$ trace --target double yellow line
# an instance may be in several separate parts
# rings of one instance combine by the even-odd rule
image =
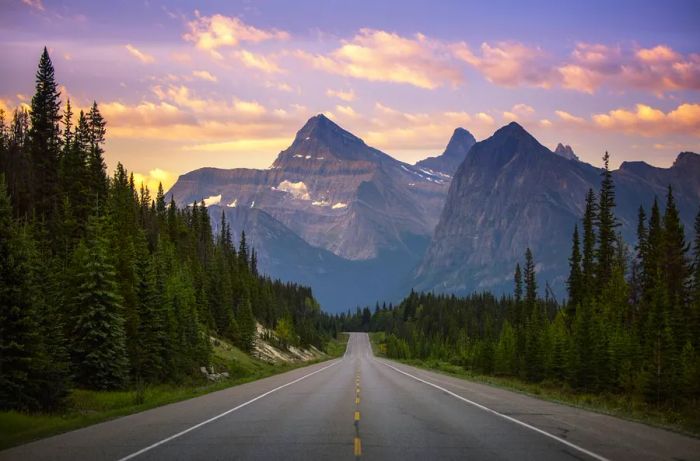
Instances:
[[[355,376],[355,401],[354,424],[355,428],[354,447],[354,454],[356,458],[361,457],[362,449],[361,440],[359,436],[359,429],[360,413],[359,409],[360,399],[360,374],[358,369]]]

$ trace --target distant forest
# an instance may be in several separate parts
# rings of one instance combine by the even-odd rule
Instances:
[[[345,329],[386,332],[384,346],[387,357],[403,359],[430,359],[447,361],[477,373],[521,378],[526,381],[562,383],[578,391],[621,394],[657,404],[696,405],[700,395],[700,211],[695,221],[694,242],[688,244],[670,186],[667,193],[663,214],[655,200],[648,215],[642,206],[639,210],[636,247],[627,245],[616,230],[618,223],[615,216],[615,189],[605,153],[600,192],[590,190],[586,197],[580,232],[578,225],[573,231],[568,282],[568,302],[560,304],[552,297],[539,298],[535,256],[527,248],[524,265],[514,267],[514,295],[498,298],[488,293],[459,298],[454,296],[412,293],[397,306],[368,308],[342,317]]]
[[[154,196],[119,164],[111,178],[107,176],[103,147],[108,127],[96,104],[75,116],[68,100],[63,108],[50,58],[45,48],[39,62],[31,109],[17,108],[8,124],[0,112],[0,409],[47,410],[61,407],[71,387],[94,389],[121,389],[139,383],[177,382],[209,364],[212,336],[223,337],[247,352],[252,349],[257,321],[279,332],[280,340],[288,344],[323,347],[332,331],[333,319],[322,313],[309,288],[272,280],[258,274],[255,254],[243,235],[236,244],[223,215],[219,235],[213,236],[210,216],[203,201],[179,210],[173,200],[166,204],[161,186]]]

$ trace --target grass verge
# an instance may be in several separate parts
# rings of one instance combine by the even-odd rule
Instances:
[[[272,364],[253,358],[237,348],[221,343],[215,344],[212,362],[216,370],[227,369],[230,374],[229,379],[214,383],[206,381],[203,377],[179,384],[166,384],[147,386],[146,388],[118,391],[95,391],[76,389],[71,392],[65,409],[59,413],[52,414],[9,411],[0,412],[0,450],[119,417],[191,398],[274,375],[330,359],[342,355],[347,341],[347,335],[339,335],[338,339],[331,340],[327,345],[327,355],[312,361],[294,363]]]
[[[403,360],[391,359],[405,364],[454,377],[513,391],[544,400],[567,405],[661,428],[670,430],[694,437],[700,437],[700,402],[680,408],[659,407],[649,404],[631,396],[607,393],[603,394],[583,393],[556,382],[546,381],[539,383],[526,382],[516,378],[476,374],[452,363],[431,359],[427,360],[409,359]],[[370,333],[371,345],[376,356],[385,357],[383,346],[384,333]]]

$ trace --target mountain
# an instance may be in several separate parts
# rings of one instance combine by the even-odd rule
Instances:
[[[474,137],[468,130],[461,128],[456,128],[444,151],[440,156],[427,158],[416,163],[416,167],[452,176],[462,162],[463,162],[472,146],[477,142]]]
[[[570,145],[563,145],[562,143],[558,143],[558,144],[553,152],[558,155],[569,160],[579,160],[578,156],[574,152]]]
[[[391,285],[407,274],[422,256],[439,217],[449,184],[449,178],[442,174],[425,171],[397,160],[370,146],[323,115],[313,117],[298,131],[292,144],[278,155],[271,168],[265,170],[204,168],[182,175],[168,193],[181,205],[205,199],[216,222],[224,209],[235,230],[244,228],[260,253],[260,269],[272,276],[308,283],[317,291],[323,288],[328,296],[317,295],[324,308],[335,310],[371,302],[394,290]],[[378,284],[384,273],[390,275],[381,293],[354,289],[361,283]],[[377,279],[366,281],[368,273]]]
[[[514,267],[528,246],[532,249],[537,263],[538,275],[542,288],[547,281],[560,296],[565,292],[572,231],[582,215],[585,193],[590,188],[598,191],[601,170],[582,162],[573,162],[559,155],[554,155],[518,124],[512,123],[495,132],[493,136],[474,145],[465,160],[455,173],[441,217],[426,253],[414,274],[413,286],[419,290],[466,293],[476,290],[491,290],[498,293],[511,292]],[[672,185],[684,223],[689,232],[700,201],[700,156],[692,153],[681,153],[671,168],[657,168],[641,162],[625,162],[613,175],[616,187],[617,215],[621,223],[621,230],[627,241],[634,241],[637,209],[642,204],[648,209],[655,195],[663,201],[668,184]]]

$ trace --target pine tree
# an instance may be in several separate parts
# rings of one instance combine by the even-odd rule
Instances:
[[[598,246],[596,255],[597,257],[597,283],[599,291],[609,282],[615,261],[617,235],[615,230],[619,225],[614,214],[615,200],[615,195],[614,184],[609,166],[609,154],[606,152],[603,158],[604,163],[598,209]]]
[[[36,90],[31,103],[31,127],[29,131],[31,156],[33,171],[33,189],[32,193],[33,203],[38,216],[50,217],[57,205],[58,178],[60,147],[60,132],[59,123],[61,119],[60,110],[60,93],[55,79],[53,66],[46,47],[44,48],[39,64],[36,76]]]
[[[537,301],[537,289],[538,289],[536,280],[534,258],[531,250],[527,247],[525,255],[526,260],[524,272],[525,292],[525,302],[528,313],[532,311]]]
[[[249,352],[253,349],[256,333],[256,324],[249,297],[245,294],[244,296],[239,304],[236,315],[236,323],[239,328],[239,338],[238,347],[245,351]]]
[[[583,284],[581,269],[581,258],[578,226],[575,226],[572,238],[572,251],[569,259],[570,269],[570,273],[567,282],[569,297],[567,308],[567,315],[570,319],[574,319],[576,307],[582,302],[583,296],[582,294]]]
[[[693,247],[693,266],[694,270],[692,298],[693,302],[693,314],[691,318],[690,325],[691,336],[693,339],[693,346],[696,351],[700,351],[700,210],[695,219],[694,231],[695,229],[695,235]]]
[[[26,274],[29,270],[29,263],[23,243],[19,237],[16,226],[12,219],[12,210],[5,183],[4,175],[0,174],[0,409],[32,409],[38,407],[38,402],[33,394],[31,382],[32,361],[35,355],[33,347],[39,339],[31,302],[32,298]]]
[[[589,299],[595,293],[596,287],[595,278],[596,280],[595,248],[596,236],[595,231],[595,227],[597,220],[597,213],[598,209],[595,194],[590,188],[586,197],[583,221],[583,247],[581,267],[582,267],[582,292],[583,300]]]
[[[249,266],[248,248],[246,238],[245,231],[242,231],[239,246],[238,254],[240,263],[246,270]]]
[[[76,379],[79,384],[96,389],[110,389],[119,388],[127,380],[128,366],[128,357],[126,351],[124,325],[115,277],[115,269],[108,256],[108,243],[104,237],[105,227],[100,218],[93,218],[89,224],[87,239],[79,244],[74,256],[74,273],[72,282],[76,287],[76,294],[72,301],[78,314],[74,320],[73,333],[73,362],[76,368]]]
[[[136,376],[150,382],[154,382],[162,378],[165,374],[164,366],[165,348],[167,339],[165,333],[165,320],[162,306],[163,302],[157,285],[156,274],[156,269],[153,259],[149,253],[145,232],[140,229],[137,239],[136,278],[136,295],[139,324],[137,330],[137,354],[132,363],[132,368]]]
[[[517,304],[522,301],[523,292],[522,277],[521,269],[519,263],[516,263],[516,266],[514,276],[514,286],[515,284],[514,293],[514,299]]]
[[[684,226],[681,222],[671,186],[668,188],[666,208],[663,218],[664,235],[662,255],[662,270],[668,307],[669,328],[673,337],[674,346],[673,357],[674,362],[681,355],[682,349],[686,343],[691,340],[688,322],[692,320],[692,311],[689,302],[690,295],[689,290],[691,280],[692,270],[688,256],[689,247],[686,243],[685,238]],[[680,384],[681,376],[681,371],[679,367],[674,366],[667,369],[667,373],[673,374],[673,381],[671,385],[671,392],[675,392]]]
[[[89,147],[89,154],[87,159],[88,181],[88,189],[90,198],[96,203],[103,202],[106,200],[107,192],[107,184],[106,165],[103,156],[104,151],[103,146],[106,134],[106,123],[99,110],[97,103],[93,102],[90,110],[87,115],[87,119]]]

